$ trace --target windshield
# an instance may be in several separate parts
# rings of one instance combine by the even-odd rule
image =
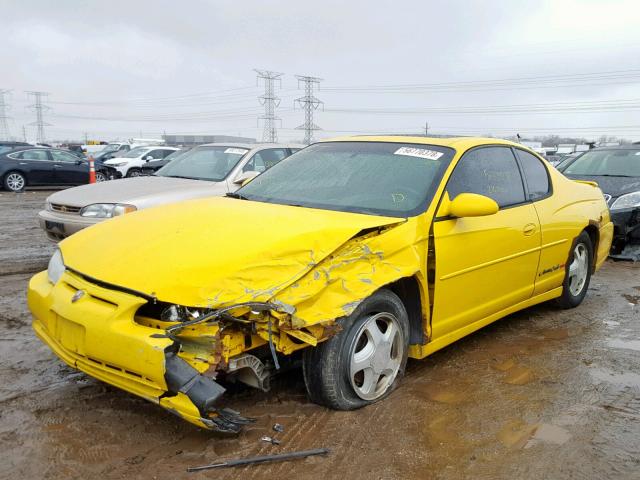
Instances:
[[[237,193],[245,198],[264,202],[295,205],[334,210],[401,217],[415,215],[425,210],[448,164],[455,152],[450,148],[432,145],[372,142],[327,142],[310,146],[280,162],[241,189]]]
[[[636,150],[632,149],[625,150],[595,150],[587,152],[582,155],[564,169],[563,173],[570,175],[613,176],[627,176],[640,177],[640,149]]]
[[[163,161],[172,161],[183,155],[188,152],[185,150],[178,150],[170,154],[163,159]]]
[[[121,158],[135,158],[139,157],[151,149],[148,147],[138,147],[131,150],[122,156]]]
[[[108,144],[103,150],[102,149],[100,153],[103,154],[116,151],[119,149],[119,145],[112,144]]]
[[[175,159],[156,172],[158,176],[189,178],[201,180],[216,181],[223,181],[237,164],[240,160],[249,150],[237,147],[217,146],[201,146],[193,149],[187,152]]]

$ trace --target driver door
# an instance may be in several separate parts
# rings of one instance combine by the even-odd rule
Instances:
[[[438,338],[453,332],[529,298],[533,293],[540,252],[541,238],[539,222],[534,206],[526,200],[521,173],[511,148],[499,146],[490,146],[472,149],[464,155],[455,168],[448,182],[442,206],[461,193],[477,193],[494,199],[501,209],[495,214],[481,217],[455,218],[440,216],[434,222],[433,229],[435,252],[435,293],[432,327],[433,339]]]

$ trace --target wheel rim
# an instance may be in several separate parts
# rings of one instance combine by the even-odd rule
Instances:
[[[8,175],[6,182],[10,190],[14,191],[18,191],[23,189],[25,185],[25,181],[21,174],[13,173]]]
[[[140,172],[136,170],[134,170],[129,173],[130,178],[131,177],[136,177],[140,175]]]
[[[98,172],[96,174],[96,182],[103,182],[107,180],[106,176],[102,173]]]
[[[350,368],[349,377],[351,385],[357,395],[364,400],[374,400],[385,394],[394,381],[400,368],[404,353],[404,345],[398,321],[391,313],[379,313],[368,318],[359,329],[354,338],[350,351]]]
[[[585,285],[588,271],[588,251],[586,247],[582,242],[575,247],[573,255],[573,259],[569,267],[569,291],[574,296],[578,296],[582,291]]]

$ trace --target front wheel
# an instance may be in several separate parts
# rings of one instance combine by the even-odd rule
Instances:
[[[565,278],[563,284],[563,291],[562,296],[557,299],[558,305],[563,308],[572,308],[578,306],[583,300],[586,294],[588,288],[593,267],[593,246],[590,237],[586,232],[582,232],[575,241],[567,262],[565,268]]]
[[[398,385],[406,367],[409,342],[409,322],[405,307],[400,299],[392,291],[382,289],[363,301],[351,315],[337,321],[343,331],[314,348],[306,350],[303,359],[303,370],[305,382],[310,399],[315,402],[339,410],[352,410],[378,401],[389,395]]]
[[[108,180],[108,178],[105,173],[104,173],[101,171],[96,171],[96,176],[95,176],[97,184],[99,182],[104,182]]]
[[[126,177],[137,177],[141,175],[141,170],[137,168],[132,168],[127,172]]]

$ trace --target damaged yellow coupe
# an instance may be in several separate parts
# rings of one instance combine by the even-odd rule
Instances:
[[[553,299],[563,308],[578,306],[586,294],[591,274],[604,262],[611,244],[613,228],[602,192],[595,183],[569,180],[524,146],[490,138],[432,138],[387,136],[345,138],[314,144],[286,159],[228,197],[192,200],[128,214],[88,228],[61,242],[46,271],[32,277],[27,295],[36,334],[66,363],[98,379],[149,400],[201,427],[236,433],[249,419],[220,405],[225,383],[238,381],[266,391],[271,377],[285,365],[301,365],[310,400],[335,409],[355,409],[383,399],[400,383],[408,357],[420,359],[512,312]]]

